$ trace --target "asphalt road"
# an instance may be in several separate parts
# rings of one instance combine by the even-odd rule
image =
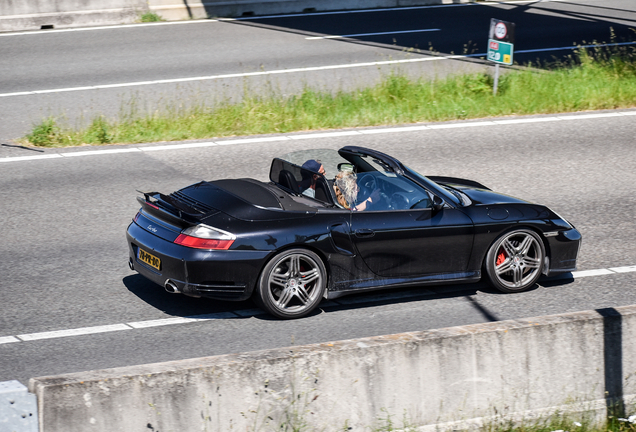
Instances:
[[[151,151],[157,145],[47,150],[41,152],[15,147],[0,147],[0,275],[0,381],[79,371],[413,331],[475,323],[635,304],[636,219],[634,136],[635,110],[595,117],[582,114],[501,119],[509,123],[487,121],[450,123],[422,131],[357,129],[354,135],[330,134],[274,136],[259,142],[222,141],[228,145],[196,147],[160,145],[164,149]],[[199,180],[232,177],[267,178],[270,157],[302,148],[338,148],[344,145],[362,145],[393,154],[424,174],[472,178],[498,191],[546,204],[570,220],[584,236],[577,277],[542,281],[536,289],[516,295],[499,294],[484,284],[441,286],[355,295],[325,304],[315,315],[295,321],[277,321],[259,313],[251,302],[228,303],[171,295],[127,269],[126,227],[138,209],[135,189],[169,192]]]
[[[160,107],[198,102],[210,104],[239,99],[245,94],[291,94],[306,86],[331,91],[369,85],[395,70],[414,76],[438,77],[450,73],[488,70],[492,65],[475,57],[447,58],[451,55],[485,54],[490,18],[497,18],[516,23],[515,59],[522,63],[539,59],[543,61],[570,55],[572,46],[594,42],[636,41],[636,4],[631,0],[566,0],[562,1],[536,1],[489,2],[394,9],[248,18],[229,21],[211,20],[85,29],[40,31],[23,33],[0,33],[0,141],[4,142],[24,135],[45,116],[56,116],[71,125],[80,124],[101,114],[111,117],[130,111],[151,112]]]

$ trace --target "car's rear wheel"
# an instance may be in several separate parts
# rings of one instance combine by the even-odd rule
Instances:
[[[318,255],[306,249],[292,249],[280,253],[267,263],[260,277],[256,299],[261,307],[276,317],[285,319],[298,318],[308,315],[318,306],[325,292],[327,279],[325,266]]]
[[[521,229],[506,233],[497,239],[487,253],[485,267],[490,280],[493,286],[503,292],[520,292],[528,289],[534,285],[540,276],[543,268],[545,249],[540,237],[533,231],[528,229]]]

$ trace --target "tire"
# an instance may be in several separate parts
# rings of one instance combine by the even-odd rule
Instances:
[[[487,253],[485,264],[486,271],[492,285],[499,290],[506,293],[521,292],[531,288],[542,274],[545,255],[544,245],[538,234],[528,229],[519,229],[504,234],[495,241]]]
[[[309,314],[316,308],[322,299],[326,288],[327,278],[325,266],[317,254],[305,249],[292,249],[280,253],[270,260],[264,268],[259,279],[256,298],[260,306],[275,317],[286,319],[300,318]]]

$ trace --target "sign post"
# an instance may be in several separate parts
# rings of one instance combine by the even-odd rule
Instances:
[[[513,65],[514,42],[515,24],[510,22],[499,20],[492,18],[490,26],[487,57],[488,60],[496,63],[495,70],[495,74],[493,92],[496,96],[499,76],[499,64]]]

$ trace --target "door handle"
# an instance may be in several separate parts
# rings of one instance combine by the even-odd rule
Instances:
[[[359,229],[355,231],[356,238],[357,237],[361,238],[364,237],[372,237],[376,234],[375,233],[373,230],[369,229]]]

